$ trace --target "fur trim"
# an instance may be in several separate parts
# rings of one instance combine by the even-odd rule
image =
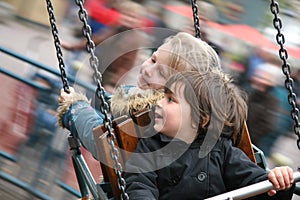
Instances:
[[[135,112],[138,112],[151,107],[156,104],[157,101],[163,98],[163,91],[155,90],[143,90],[137,87],[133,87],[129,89],[128,94],[126,94],[123,88],[121,87],[120,87],[115,90],[114,94],[111,99],[111,109],[113,116],[117,117],[123,115],[131,115]]]
[[[59,126],[64,128],[63,121],[63,115],[69,110],[70,106],[76,102],[81,101],[85,101],[89,103],[91,103],[90,102],[84,94],[78,93],[74,93],[73,98],[66,100],[61,103],[59,103],[59,107],[57,109],[57,114],[58,122],[57,122]]]

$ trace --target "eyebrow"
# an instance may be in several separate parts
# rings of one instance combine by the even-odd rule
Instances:
[[[167,94],[173,94],[173,93],[168,87],[164,87],[164,93]]]

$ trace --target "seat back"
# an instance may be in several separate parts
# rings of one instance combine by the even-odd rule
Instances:
[[[138,136],[141,138],[144,136],[145,131],[151,124],[151,119],[153,119],[153,117],[151,116],[153,113],[150,109],[146,109],[135,113],[131,116],[135,124]]]
[[[257,163],[254,151],[252,147],[252,144],[249,132],[247,126],[246,122],[244,122],[241,138],[241,139],[238,145],[236,146],[239,148],[249,157],[249,159],[255,163]]]
[[[108,132],[103,125],[94,128],[94,136],[97,148],[97,152],[103,176],[104,181],[103,185],[109,183],[111,186],[111,190],[108,195],[110,197],[114,197],[114,199],[120,199],[121,192],[118,187],[118,178],[116,174],[114,169],[115,163],[111,155],[111,151],[112,147],[108,142]],[[116,137],[115,146],[119,152],[119,158],[118,160],[122,167],[124,164],[131,154],[135,149],[137,145],[138,141],[137,133],[135,124],[131,118],[126,116],[121,116],[121,117],[114,119],[112,123],[112,131]]]
[[[106,190],[108,198],[111,198],[115,196],[120,196],[117,194],[118,190],[118,189],[115,183],[117,183],[117,177],[114,171],[113,167],[108,167],[110,166],[114,166],[114,162],[110,155],[111,149],[107,140],[108,135],[108,131],[103,131],[101,126],[95,128],[94,131],[95,142],[97,147],[97,152],[100,163],[101,169],[103,176],[103,183],[100,183],[100,187],[102,185],[109,184],[110,186],[110,190]],[[119,159],[119,162],[123,164],[121,159]]]
[[[129,118],[124,121],[118,124],[114,124],[113,126],[115,130],[116,137],[120,148],[123,161],[125,163],[129,157],[131,153],[135,151],[138,141],[138,137],[136,129],[135,124],[131,118]]]
[[[120,153],[119,156],[119,163],[123,166],[123,165],[135,149],[137,145],[139,137],[143,137],[145,129],[151,124],[151,110],[145,110],[138,113],[134,113],[132,117],[122,116],[117,118],[113,120],[112,127],[112,131],[116,138],[115,145],[118,149]],[[107,184],[108,181],[111,185],[112,193],[114,199],[120,199],[121,193],[118,187],[118,178],[113,168],[115,164],[111,156],[111,147],[107,140],[108,133],[105,129],[103,125],[95,128],[94,131],[94,135],[96,143],[98,155],[99,158],[104,180]],[[256,163],[255,153],[253,149],[249,133],[247,127],[245,122],[242,135],[240,142],[237,147],[241,149],[252,161]]]

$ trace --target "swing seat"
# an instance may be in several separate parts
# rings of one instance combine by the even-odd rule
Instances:
[[[145,110],[140,112],[136,113],[131,117],[127,116],[122,116],[117,118],[113,120],[112,125],[112,131],[116,138],[115,146],[119,149],[119,162],[123,167],[132,152],[134,152],[138,142],[138,137],[142,137],[144,131],[149,125],[151,121],[151,110]],[[120,199],[121,192],[118,187],[118,178],[112,166],[115,165],[114,161],[111,156],[111,147],[107,140],[108,132],[103,125],[94,128],[94,136],[97,148],[97,151],[103,175],[103,182],[98,185],[107,193],[108,198]],[[254,145],[251,142],[250,136],[247,127],[246,122],[244,125],[241,141],[237,147],[241,149],[248,156],[250,160],[254,162],[266,170],[266,162],[262,151]]]
[[[102,124],[94,129],[94,136],[97,148],[97,151],[103,176],[103,182],[99,185],[107,194],[108,199],[112,198],[119,199],[121,192],[118,187],[118,178],[113,168],[115,164],[111,156],[111,147],[107,140],[108,140],[108,133]],[[118,161],[123,167],[125,162],[126,162],[130,155],[135,149],[137,145],[138,141],[138,134],[136,125],[132,118],[124,115],[113,120],[112,125],[112,131],[116,137],[115,146],[118,148],[119,154],[120,152]]]

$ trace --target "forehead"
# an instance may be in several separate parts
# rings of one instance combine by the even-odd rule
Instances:
[[[177,97],[178,98],[184,98],[184,94],[185,84],[183,82],[175,81],[177,82],[173,82],[170,87],[171,88],[168,88],[169,93]]]
[[[169,56],[171,52],[171,48],[169,44],[167,43],[164,44],[158,48],[156,52],[154,53],[157,57],[161,58],[165,58],[169,57]]]

